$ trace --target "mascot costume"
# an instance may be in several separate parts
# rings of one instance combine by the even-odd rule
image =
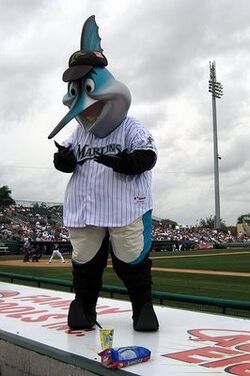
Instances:
[[[78,126],[71,136],[60,145],[56,142],[57,151],[54,155],[54,166],[60,171],[72,174],[66,189],[64,203],[64,223],[68,228],[72,247],[73,285],[76,298],[71,302],[68,314],[68,326],[73,329],[85,329],[93,327],[97,322],[96,304],[102,285],[103,271],[107,264],[108,254],[110,250],[114,270],[127,288],[133,311],[133,329],[139,331],[157,331],[159,326],[152,302],[151,289],[151,261],[148,257],[151,245],[152,211],[151,170],[156,163],[157,151],[151,134],[134,118],[127,116],[131,101],[130,91],[124,84],[116,80],[106,67],[108,63],[102,48],[95,16],[90,16],[83,25],[79,51],[74,52],[69,60],[69,66],[63,75],[63,81],[68,83],[68,91],[62,101],[70,110],[50,134],[49,139],[53,138],[63,127],[73,119],[77,120]]]

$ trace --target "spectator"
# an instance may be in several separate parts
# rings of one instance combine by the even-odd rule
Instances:
[[[62,223],[62,206],[48,208],[45,214],[38,216],[32,213],[32,209],[22,207],[22,205],[10,205],[9,207],[0,211],[0,238],[2,241],[9,240],[15,240],[21,243],[26,242],[27,238],[30,238],[32,242],[52,242],[57,241],[69,242],[69,236],[67,228]],[[177,227],[173,228],[171,225],[167,225],[160,223],[154,225],[152,233],[152,240],[169,240],[174,237],[178,243],[178,248],[175,250],[184,251],[194,247],[200,249],[215,247],[217,248],[224,244],[229,244],[235,242],[245,243],[250,241],[250,237],[242,232],[234,236],[230,231],[224,232],[217,230],[195,226],[193,227]],[[52,216],[58,222],[51,222]]]

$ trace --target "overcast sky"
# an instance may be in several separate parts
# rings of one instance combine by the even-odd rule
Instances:
[[[132,103],[128,114],[139,119],[151,132],[159,149],[158,161],[153,173],[154,215],[184,224],[192,225],[214,214],[213,133],[211,96],[208,92],[209,61],[216,61],[217,78],[224,86],[224,95],[217,103],[217,108],[220,184],[221,218],[229,225],[234,225],[240,215],[250,212],[249,197],[250,167],[249,157],[250,149],[250,0],[244,0],[104,0],[0,0],[0,38],[1,42],[0,63],[1,88],[0,93],[0,186],[9,185],[14,199],[56,202],[62,202],[66,185],[70,175],[61,173],[54,169],[52,161],[55,149],[53,140],[48,140],[48,135],[68,110],[61,102],[68,86],[62,81],[62,74],[67,67],[69,55],[79,49],[82,24],[91,15],[95,14],[105,54],[109,62],[108,68],[117,79],[123,82],[131,89]],[[59,142],[63,141],[76,126],[73,120],[54,138]]]

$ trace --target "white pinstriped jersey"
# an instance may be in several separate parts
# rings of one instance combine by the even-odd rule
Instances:
[[[99,138],[90,132],[86,132],[84,128],[80,126],[73,133],[62,145],[69,147],[73,150],[78,161],[85,161],[81,164],[77,165],[68,183],[65,194],[64,203],[64,225],[70,227],[84,227],[87,225],[93,225],[101,227],[116,227],[128,225],[152,208],[152,196],[151,187],[152,171],[147,171],[141,174],[130,176],[114,172],[112,168],[107,167],[93,160],[98,152],[109,154],[116,154],[120,151],[126,149],[130,152],[140,149],[157,151],[152,137],[148,130],[143,127],[138,121],[128,116],[121,124],[121,125],[105,138]]]

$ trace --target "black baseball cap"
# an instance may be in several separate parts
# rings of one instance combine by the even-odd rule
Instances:
[[[70,56],[69,61],[69,67],[63,74],[62,78],[64,82],[74,81],[79,79],[89,72],[93,67],[98,66],[107,66],[108,62],[105,56],[99,51],[84,50],[80,50],[75,52]]]

